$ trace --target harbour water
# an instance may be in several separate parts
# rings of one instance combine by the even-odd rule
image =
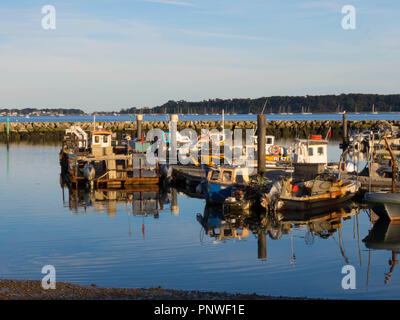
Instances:
[[[221,209],[206,207],[204,200],[192,198],[178,192],[177,201],[179,209],[171,207],[174,191],[170,190],[158,196],[156,214],[143,215],[137,206],[132,206],[132,201],[122,202],[103,201],[97,202],[81,194],[77,203],[73,193],[60,185],[60,168],[58,160],[59,145],[39,145],[11,144],[8,151],[5,145],[0,145],[0,214],[0,278],[11,279],[42,279],[41,269],[45,265],[55,265],[57,280],[86,285],[125,287],[152,287],[161,286],[165,288],[208,291],[221,291],[272,295],[354,299],[400,299],[400,274],[397,266],[385,285],[385,273],[390,272],[388,262],[392,253],[384,248],[380,250],[370,250],[362,240],[368,235],[371,228],[368,210],[359,208],[340,219],[321,220],[319,226],[306,224],[294,225],[290,223],[265,229],[265,248],[260,248],[260,240],[256,233],[262,229],[247,224],[247,218],[238,216],[234,223],[239,231],[249,230],[240,237],[212,237],[199,222],[197,216],[207,216],[211,228],[221,222]],[[356,271],[356,289],[343,290],[341,283],[344,276],[341,272],[344,265],[353,265]],[[329,151],[329,161],[337,161],[339,153],[338,143],[331,143]]]

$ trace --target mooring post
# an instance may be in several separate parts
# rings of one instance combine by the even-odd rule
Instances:
[[[142,139],[142,126],[143,116],[142,114],[138,114],[137,116],[136,114],[137,126],[137,137],[138,139]]]
[[[265,260],[266,260],[267,256],[266,238],[266,234],[265,231],[261,231],[258,235],[258,259]]]
[[[7,149],[9,146],[9,141],[10,127],[10,123],[9,118],[7,115],[6,122],[6,131],[7,145]]]
[[[257,144],[258,156],[258,174],[263,175],[265,171],[266,153],[266,130],[265,119],[265,115],[258,115],[257,122],[258,120],[257,140],[258,146]]]
[[[170,120],[171,118],[170,125],[170,134],[169,141],[170,151],[168,159],[170,164],[177,164],[177,131],[178,115],[176,114],[172,114]]]
[[[179,209],[177,195],[177,190],[174,188],[173,187],[171,191],[172,195],[171,211],[173,215],[178,216],[179,214]]]
[[[343,124],[343,145],[342,143],[343,149],[346,149],[348,144],[348,129],[347,114],[345,111],[343,114],[342,126]]]

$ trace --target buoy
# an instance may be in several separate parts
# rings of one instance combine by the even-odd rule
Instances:
[[[271,146],[269,149],[269,152],[274,155],[279,155],[280,153],[280,147],[276,145],[273,145],[275,146]]]

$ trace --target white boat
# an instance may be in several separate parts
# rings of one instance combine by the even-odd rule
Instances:
[[[370,193],[366,193],[364,198],[370,205],[372,210],[381,218],[388,220],[400,220],[400,193],[391,193],[375,192]]]

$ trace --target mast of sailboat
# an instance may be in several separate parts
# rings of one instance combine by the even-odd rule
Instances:
[[[261,114],[264,114],[264,111],[268,101],[268,98],[267,98],[264,104],[262,109]]]
[[[223,140],[225,140],[225,136],[224,125],[224,108],[222,111],[222,126]]]

